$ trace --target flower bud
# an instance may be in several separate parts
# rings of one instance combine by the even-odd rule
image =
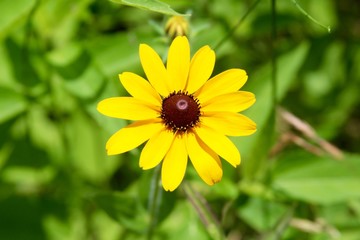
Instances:
[[[170,38],[173,39],[178,36],[186,36],[188,35],[189,27],[188,21],[183,17],[181,16],[172,16],[167,22],[165,26],[165,31]]]

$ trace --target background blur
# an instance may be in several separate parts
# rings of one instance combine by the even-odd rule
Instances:
[[[97,102],[105,98],[127,94],[118,81],[118,74],[129,70],[143,75],[138,55],[139,43],[148,43],[164,56],[170,40],[163,29],[170,16],[144,9],[126,6],[108,1],[82,0],[0,0],[0,239],[30,240],[127,239],[214,239],[216,235],[212,228],[202,222],[198,212],[181,187],[172,193],[161,192],[157,205],[158,213],[155,220],[150,218],[148,205],[151,200],[151,180],[154,170],[143,171],[138,167],[139,149],[117,156],[107,157],[105,151],[105,142],[114,132],[126,125],[126,121],[103,116],[96,111]],[[244,88],[256,94],[257,103],[244,113],[258,123],[258,132],[250,137],[232,138],[242,153],[242,163],[236,170],[224,161],[224,178],[219,184],[209,187],[199,178],[190,164],[187,170],[186,180],[218,221],[217,230],[228,239],[359,239],[360,228],[360,6],[357,1],[302,0],[298,2],[305,11],[322,24],[331,27],[331,32],[313,22],[302,13],[293,0],[276,0],[276,27],[271,18],[271,1],[232,0],[180,0],[167,2],[176,12],[189,13],[189,36],[193,53],[201,46],[208,44],[217,51],[217,59],[214,74],[230,68],[244,68],[250,77]],[[277,80],[276,96],[279,102],[275,117],[273,104],[274,94],[273,75]],[[241,24],[233,28],[248,13]],[[276,30],[275,41],[271,36]]]

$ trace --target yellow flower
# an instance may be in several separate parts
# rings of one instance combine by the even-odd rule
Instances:
[[[220,181],[222,177],[222,166],[219,156],[235,167],[240,164],[240,154],[236,146],[231,142],[227,136],[243,136],[253,134],[256,130],[256,124],[244,115],[237,113],[250,107],[255,101],[255,95],[246,91],[237,91],[247,82],[247,73],[241,69],[230,69],[210,78],[215,64],[215,52],[208,46],[203,46],[190,60],[190,48],[188,40],[185,36],[179,36],[174,39],[169,49],[166,67],[157,53],[149,45],[141,44],[139,50],[140,60],[148,81],[136,74],[129,72],[125,72],[119,75],[121,83],[132,97],[115,97],[102,100],[97,107],[98,111],[106,116],[136,121],[113,134],[106,144],[107,154],[112,155],[123,153],[135,148],[147,141],[140,155],[139,165],[144,170],[153,168],[162,162],[161,176],[163,188],[168,191],[172,191],[180,185],[184,177],[188,161],[188,156],[198,174],[207,184],[212,185]]]

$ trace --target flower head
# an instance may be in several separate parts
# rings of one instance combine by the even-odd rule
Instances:
[[[255,103],[255,95],[246,91],[237,91],[247,82],[247,73],[241,69],[230,69],[210,78],[215,64],[215,52],[208,46],[201,47],[191,59],[188,39],[184,36],[179,36],[174,39],[169,49],[167,62],[165,67],[157,53],[149,46],[141,43],[139,50],[141,63],[148,81],[136,74],[129,72],[125,72],[119,75],[121,83],[132,97],[114,97],[103,100],[99,103],[97,108],[99,112],[107,116],[135,121],[112,135],[106,145],[108,155],[120,154],[135,148],[145,142],[146,143],[140,154],[139,166],[143,169],[151,169],[162,162],[161,179],[165,190],[172,191],[178,187],[183,180],[189,158],[198,174],[207,184],[212,185],[222,179],[222,168],[221,157],[235,167],[240,164],[240,154],[236,146],[231,142],[227,136],[243,136],[253,134],[256,130],[256,124],[245,116],[239,113]]]

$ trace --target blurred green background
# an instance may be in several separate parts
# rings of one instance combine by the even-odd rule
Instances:
[[[139,149],[118,156],[106,157],[105,144],[110,135],[128,123],[123,120],[106,118],[96,111],[97,102],[105,98],[127,94],[118,81],[118,74],[124,71],[132,71],[143,75],[138,55],[139,43],[148,43],[164,57],[170,40],[163,29],[169,15],[107,1],[83,0],[0,0],[0,240],[79,239],[214,239],[222,235],[231,240],[247,239],[360,239],[360,67],[360,6],[357,1],[315,0],[302,0],[298,2],[305,11],[322,24],[331,27],[330,33],[304,15],[292,0],[276,0],[276,26],[271,15],[271,1],[229,0],[190,0],[166,1],[176,12],[189,13],[189,36],[193,54],[199,47],[207,44],[216,49],[217,59],[214,74],[230,68],[244,68],[248,73],[249,79],[244,89],[256,93],[257,103],[244,113],[258,123],[258,132],[251,137],[233,138],[242,155],[242,163],[236,170],[224,162],[224,179],[212,188],[203,183],[189,163],[186,180],[217,220],[216,230],[203,223],[198,210],[181,187],[172,193],[161,192],[156,201],[156,218],[151,216],[152,185],[154,170],[143,171],[138,167]],[[273,79],[276,75],[276,96],[278,103],[275,122]],[[246,18],[237,25],[247,12]],[[275,29],[277,38],[272,38]],[[128,1],[141,3],[147,1]]]

